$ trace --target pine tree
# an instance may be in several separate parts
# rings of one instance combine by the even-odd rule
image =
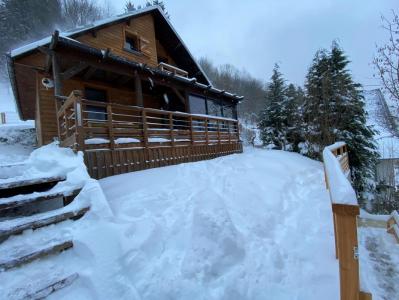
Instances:
[[[285,150],[288,143],[286,135],[286,117],[283,110],[283,103],[286,99],[285,91],[286,87],[282,75],[279,70],[279,65],[277,64],[273,68],[273,73],[271,77],[271,81],[268,85],[266,91],[266,106],[261,115],[258,126],[261,132],[261,138],[264,145],[275,148]]]
[[[373,139],[373,130],[366,125],[366,113],[364,109],[364,102],[360,85],[354,82],[351,74],[347,68],[349,61],[337,43],[333,42],[330,52],[323,50],[317,52],[307,76],[306,87],[306,95],[304,109],[304,114],[306,126],[306,139],[308,143],[307,155],[314,158],[321,158],[321,153],[324,147],[337,141],[345,141],[349,149],[349,154],[352,170],[352,179],[360,201],[364,201],[373,189],[372,182],[377,155],[375,143]]]
[[[165,1],[159,0],[150,0],[152,1],[147,1],[146,4],[147,8],[149,6],[153,6],[155,5],[161,8],[161,9],[165,15],[169,20],[170,16],[166,8],[166,6],[164,2]]]
[[[126,13],[131,12],[136,10],[136,8],[134,4],[129,0],[127,2],[126,0],[125,7],[125,11]]]
[[[290,150],[295,152],[299,152],[299,145],[303,140],[304,133],[303,132],[303,123],[302,110],[303,106],[304,94],[300,87],[296,87],[292,84],[289,84],[285,91],[286,98],[283,104],[282,111],[286,116],[286,135],[288,143],[291,145]]]
[[[332,46],[330,57],[330,70],[332,81],[332,99],[335,106],[332,116],[334,118],[336,131],[336,140],[341,140],[347,143],[349,150],[349,157],[352,169],[352,177],[355,189],[358,193],[360,201],[364,201],[371,196],[368,192],[373,192],[373,180],[376,162],[378,156],[374,139],[373,140],[374,132],[371,127],[366,125],[366,113],[364,109],[364,100],[361,85],[354,82],[350,73],[347,68],[349,61],[338,44],[334,42]]]

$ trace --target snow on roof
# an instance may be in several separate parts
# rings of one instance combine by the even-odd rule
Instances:
[[[160,10],[158,6],[151,6],[140,9],[134,11],[122,14],[96,21],[92,23],[82,26],[80,26],[71,30],[60,32],[60,36],[68,38],[75,35],[104,25],[135,16],[141,14],[155,10],[157,10],[162,14],[164,13]],[[52,36],[48,36],[44,38],[28,44],[12,50],[10,53],[11,57],[15,57],[33,50],[38,47],[43,46],[50,43]]]
[[[381,158],[399,158],[399,138],[395,136],[396,128],[392,128],[393,124],[388,121],[393,120],[397,113],[395,113],[395,105],[388,102],[380,90],[377,89],[364,92],[365,102],[365,109],[368,113],[367,120],[367,125],[372,126],[377,132],[374,136],[375,141],[377,142],[379,154],[380,154]],[[398,109],[396,105],[396,110]]]

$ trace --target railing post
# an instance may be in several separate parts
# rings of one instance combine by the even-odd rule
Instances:
[[[148,146],[148,127],[146,113],[145,109],[143,109],[142,114],[143,135],[143,139],[144,147],[147,148]]]
[[[358,243],[357,234],[357,216],[360,214],[358,205],[333,204],[333,212],[336,225],[336,237],[338,253],[340,278],[340,300],[350,300],[359,299],[360,288],[359,279]]]
[[[169,125],[170,131],[171,145],[173,146],[175,145],[174,136],[173,120],[173,116],[171,112],[169,114]]]
[[[112,108],[111,104],[107,104],[107,117],[108,129],[108,133],[109,137],[110,145],[111,150],[114,150],[115,146],[114,136],[113,125]]]
[[[189,117],[190,133],[191,143],[193,146],[194,142],[194,138],[193,123],[193,119],[191,115]]]
[[[81,151],[85,149],[85,141],[83,123],[83,115],[82,117],[83,112],[81,98],[82,100],[82,94],[78,91],[74,91],[75,101],[74,105],[75,115],[75,130],[77,147],[76,148],[77,151]]]
[[[217,128],[218,142],[219,146],[221,144],[220,129],[220,123],[218,119],[216,120]]]
[[[6,124],[6,116],[5,112],[1,112],[0,115],[0,124]]]
[[[209,143],[208,128],[208,118],[205,118],[204,122],[205,126],[206,143],[207,146]]]

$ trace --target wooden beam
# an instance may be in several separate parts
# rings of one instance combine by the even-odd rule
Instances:
[[[61,71],[60,69],[58,56],[55,54],[53,54],[52,57],[52,65],[53,73],[54,87],[54,91],[55,95],[62,95],[62,82]]]
[[[119,86],[125,85],[127,83],[131,80],[132,80],[132,78],[124,75],[120,75],[115,81],[118,85]]]
[[[53,34],[48,50],[53,50],[56,46],[58,42],[59,35],[59,31],[56,30]],[[45,66],[45,72],[48,73],[49,73],[51,66],[53,62],[50,54],[47,54]]]
[[[88,67],[89,65],[88,63],[81,61],[78,64],[71,67],[62,73],[60,75],[62,80],[66,80],[69,79],[82,71]]]
[[[171,88],[178,97],[179,99],[182,103],[182,104],[186,105],[186,98],[181,94],[177,88],[173,87],[171,87]]]
[[[142,87],[141,80],[140,76],[139,76],[137,71],[135,71],[134,74],[135,89],[136,95],[136,105],[144,107],[143,106],[143,100]]]
[[[96,68],[91,66],[88,70],[83,77],[85,81],[86,80],[89,80],[93,75],[97,69]]]

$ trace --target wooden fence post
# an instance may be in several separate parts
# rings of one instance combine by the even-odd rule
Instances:
[[[1,112],[0,115],[0,124],[6,124],[6,116],[5,112]]]
[[[113,150],[114,150],[115,146],[114,136],[113,125],[112,108],[111,104],[107,104],[107,117],[108,129],[110,145],[110,149]]]
[[[143,109],[142,114],[143,131],[143,139],[144,147],[147,148],[148,146],[148,130],[147,125],[148,127],[146,113],[145,109]]]
[[[171,112],[169,112],[169,127],[170,131],[171,145],[173,146],[175,145],[174,136],[174,130],[173,117]]]
[[[75,101],[74,105],[75,115],[75,129],[77,146],[76,150],[79,151],[83,151],[85,148],[85,141],[83,123],[83,112],[81,98],[82,100],[82,93],[79,91],[74,91]]]
[[[340,283],[340,300],[358,300],[360,291],[359,276],[358,246],[357,231],[357,217],[360,213],[358,205],[332,204],[333,208],[333,212],[336,228],[336,244],[337,254],[339,261]]]

